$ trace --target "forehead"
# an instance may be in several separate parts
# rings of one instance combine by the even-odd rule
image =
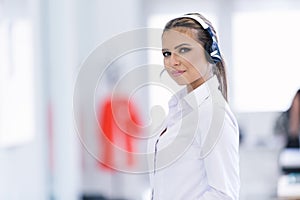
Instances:
[[[165,30],[162,36],[162,46],[171,48],[179,44],[183,43],[187,43],[193,45],[200,45],[198,41],[196,39],[196,34],[194,30],[187,29],[183,30],[182,30],[175,29]]]

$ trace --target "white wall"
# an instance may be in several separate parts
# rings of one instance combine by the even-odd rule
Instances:
[[[15,200],[23,199],[44,200],[48,199],[49,193],[47,185],[48,181],[47,172],[47,153],[46,130],[45,114],[43,98],[43,81],[41,78],[42,71],[40,67],[41,63],[40,55],[40,42],[38,38],[40,37],[39,28],[39,2],[35,0],[21,1],[14,0],[10,1],[2,1],[5,11],[1,17],[5,17],[11,20],[24,18],[29,20],[32,25],[33,37],[34,38],[32,46],[35,59],[33,61],[34,75],[32,73],[34,85],[33,91],[34,91],[33,101],[35,102],[34,109],[32,115],[35,117],[34,122],[34,133],[29,133],[34,136],[29,141],[13,144],[6,147],[0,148],[0,199]],[[15,122],[14,126],[18,126],[19,121]],[[0,133],[1,134],[11,134],[9,133]],[[22,84],[19,89],[22,90]]]
[[[109,194],[113,190],[97,170],[91,171],[83,171],[83,167],[90,164],[83,159],[84,150],[76,134],[72,108],[74,83],[81,63],[96,46],[116,34],[143,26],[143,22],[141,6],[142,2],[137,0],[132,0],[124,2],[116,1],[104,1],[66,0],[60,1],[52,0],[34,1],[25,1],[21,4],[16,0],[8,1],[13,6],[18,6],[19,10],[27,6],[32,7],[34,26],[35,63],[36,107],[36,133],[33,141],[11,148],[0,149],[0,199],[13,200],[25,199],[38,200],[53,198],[57,200],[79,199],[82,193],[88,191],[103,191]],[[52,129],[52,136],[49,132],[49,125]],[[51,109],[52,118],[48,115]],[[89,165],[85,170],[94,167]],[[16,13],[7,12],[12,15]],[[88,160],[90,155],[86,154]],[[92,177],[99,177],[97,180]]]
[[[82,155],[82,193],[89,194],[103,195],[110,198],[117,198],[140,199],[147,186],[147,180],[145,175],[135,175],[127,173],[113,172],[106,171],[100,168],[98,161],[95,157],[97,157],[101,148],[101,141],[99,141],[97,123],[94,118],[95,109],[90,109],[93,98],[89,92],[90,81],[98,78],[100,82],[97,89],[100,95],[96,96],[96,110],[101,100],[112,86],[108,87],[107,82],[103,84],[101,74],[104,69],[112,67],[116,68],[115,72],[123,74],[128,70],[146,63],[146,55],[141,53],[141,57],[132,53],[124,58],[117,58],[122,55],[118,55],[113,59],[114,63],[106,66],[106,61],[120,49],[126,49],[127,42],[138,43],[140,41],[138,37],[129,39],[131,41],[122,41],[118,44],[114,44],[114,37],[127,31],[131,31],[145,26],[145,19],[142,13],[143,2],[138,0],[122,1],[113,0],[108,2],[100,1],[88,1],[79,0],[77,7],[77,25],[79,57],[82,65],[98,47],[111,44],[115,45],[115,49],[108,48],[100,53],[96,61],[97,65],[86,79],[79,85],[81,92],[79,99],[80,108],[78,113],[81,123],[77,125],[80,130]],[[147,80],[147,73],[135,77],[129,82],[124,83],[124,87],[129,88],[142,80]],[[142,102],[147,104],[147,94],[143,96]],[[78,66],[78,71],[84,66]]]
[[[96,160],[84,147],[79,138],[78,134],[82,134],[92,142],[88,144],[91,149],[96,149],[101,148],[97,142],[96,133],[96,125],[93,120],[94,112],[89,112],[85,106],[90,104],[84,98],[86,86],[82,85],[82,96],[79,98],[82,103],[81,122],[73,121],[73,91],[77,80],[76,79],[84,61],[95,48],[108,40],[113,36],[136,28],[143,25],[140,16],[140,12],[141,2],[136,0],[127,1],[123,3],[116,1],[87,1],[81,0],[75,1],[51,1],[46,2],[44,9],[48,12],[46,19],[48,36],[45,40],[46,44],[49,48],[47,56],[50,76],[49,85],[50,93],[49,98],[53,105],[54,151],[54,161],[53,182],[52,184],[54,197],[58,199],[78,199],[81,193],[89,193],[106,195],[112,197],[126,197],[134,195],[132,191],[134,188],[129,186],[137,183],[122,185],[123,178],[119,178],[119,182],[113,184],[111,174],[102,172],[97,166]],[[74,128],[79,128],[83,132],[77,132]],[[127,189],[121,189],[128,185]],[[99,65],[99,68],[106,67]],[[102,58],[99,57],[100,64]]]

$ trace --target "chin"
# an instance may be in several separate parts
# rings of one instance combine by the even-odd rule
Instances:
[[[177,85],[181,86],[185,86],[190,84],[190,82],[186,82],[188,81],[183,77],[172,77],[172,78],[176,83]]]
[[[177,80],[174,81],[180,86],[184,86],[189,84],[183,81],[177,81],[179,80],[175,81]]]

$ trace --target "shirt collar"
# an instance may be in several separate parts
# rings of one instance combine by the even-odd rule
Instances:
[[[172,107],[177,105],[179,101],[184,101],[190,105],[193,109],[195,109],[200,105],[201,105],[203,101],[209,97],[212,92],[217,91],[218,91],[219,83],[219,82],[216,76],[214,75],[213,77],[209,79],[204,83],[189,93],[187,93],[187,89],[185,88],[176,93],[170,100],[169,102],[169,106]]]

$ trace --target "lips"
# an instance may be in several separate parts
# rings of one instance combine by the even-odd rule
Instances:
[[[182,75],[185,71],[186,70],[172,70],[171,73],[173,77],[177,77]]]

